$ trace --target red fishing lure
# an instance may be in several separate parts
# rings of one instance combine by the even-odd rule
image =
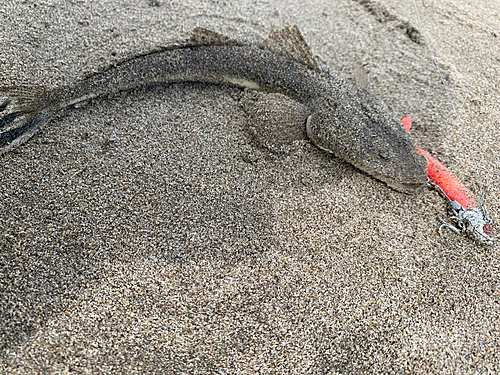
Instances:
[[[444,227],[448,228],[458,233],[464,232],[481,243],[493,245],[494,241],[494,236],[491,224],[484,202],[481,201],[481,207],[477,202],[472,194],[452,172],[436,159],[427,152],[418,147],[417,150],[427,161],[428,178],[443,194],[448,200],[450,204],[450,210],[453,215],[449,218],[455,222],[455,226],[447,222],[443,221],[440,230]],[[411,121],[410,117],[404,117],[401,121],[408,132],[411,126]]]

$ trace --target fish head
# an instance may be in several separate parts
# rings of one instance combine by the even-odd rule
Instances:
[[[477,241],[482,244],[490,245],[490,246],[494,245],[494,235],[493,230],[490,224],[489,220],[485,219],[481,213],[478,221],[477,219],[469,223],[469,228],[470,226],[469,232],[472,237]]]
[[[312,114],[308,117],[306,125],[308,138],[313,143],[320,148],[330,152],[341,159],[348,162],[398,191],[411,192],[424,185],[427,180],[427,172],[426,163],[422,156],[418,153],[408,133],[383,102],[363,90],[359,96],[352,94],[344,94],[341,100],[331,99],[321,99],[316,102]]]
[[[488,216],[488,213],[483,203],[482,209],[478,207],[474,207],[466,209],[456,201],[454,199],[451,203],[451,211],[458,222],[458,227],[464,231],[472,238],[481,244],[494,245],[494,235],[490,220]]]

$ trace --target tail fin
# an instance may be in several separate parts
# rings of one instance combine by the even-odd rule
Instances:
[[[46,92],[43,88],[26,86],[24,87],[0,87],[0,155],[12,149],[30,138],[35,133],[42,123],[46,122],[51,117],[47,111]]]

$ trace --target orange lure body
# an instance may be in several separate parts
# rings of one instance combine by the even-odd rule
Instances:
[[[417,150],[427,161],[428,178],[434,184],[446,195],[451,205],[452,219],[456,221],[458,228],[448,223],[444,222],[440,229],[446,227],[455,231],[464,231],[480,242],[492,245],[494,240],[494,236],[484,203],[480,206],[472,194],[458,178],[455,174],[427,152],[418,147]],[[411,126],[411,121],[410,117],[404,117],[401,121],[408,132]]]

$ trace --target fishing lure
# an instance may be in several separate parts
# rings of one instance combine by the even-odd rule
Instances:
[[[440,234],[443,228],[447,228],[457,233],[463,232],[479,242],[483,244],[494,245],[494,234],[492,228],[492,223],[482,198],[480,206],[473,195],[458,178],[455,174],[427,152],[416,146],[418,152],[426,159],[427,163],[428,178],[431,184],[437,188],[447,199],[452,215],[450,218],[454,223],[454,225],[441,219],[443,223],[439,229]],[[411,126],[411,117],[404,117],[401,121],[408,132]]]

